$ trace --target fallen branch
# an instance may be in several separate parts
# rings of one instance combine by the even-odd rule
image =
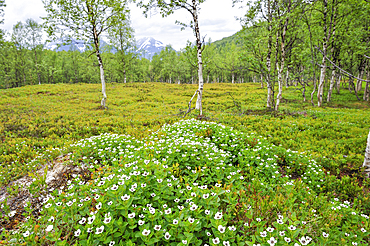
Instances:
[[[191,112],[191,111],[195,109],[196,108],[191,108],[191,105],[192,101],[197,94],[198,92],[199,94],[199,90],[196,90],[194,94],[190,100],[188,104],[189,107],[187,111],[183,117],[184,118],[185,118],[187,114]]]

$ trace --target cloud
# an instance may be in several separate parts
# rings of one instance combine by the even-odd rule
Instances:
[[[185,31],[181,31],[181,27],[175,24],[176,19],[187,24],[191,21],[191,15],[185,10],[176,10],[174,14],[164,18],[159,14],[152,11],[146,19],[142,13],[143,10],[130,3],[132,25],[135,30],[136,40],[145,37],[152,37],[166,44],[171,44],[177,51],[185,47],[187,40],[194,42],[195,38],[193,32],[190,28],[186,28]],[[210,37],[214,41],[233,34],[241,29],[239,22],[235,20],[235,16],[242,16],[244,12],[237,8],[232,8],[232,0],[208,0],[200,5],[201,9],[199,14],[200,28],[201,35],[206,37],[207,41]],[[47,16],[41,0],[6,0],[7,6],[4,10],[5,12],[5,24],[0,28],[11,31],[13,26],[19,21],[25,22],[25,19],[32,18],[41,24],[40,16]]]

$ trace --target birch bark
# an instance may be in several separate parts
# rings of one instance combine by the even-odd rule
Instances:
[[[268,90],[267,97],[267,108],[271,108],[272,104],[273,91],[270,77],[271,69],[271,56],[272,50],[271,52],[272,46],[272,17],[271,2],[272,1],[268,0],[267,4],[268,6],[268,50],[266,60],[267,73],[266,80]]]
[[[370,178],[370,130],[369,133],[367,140],[367,145],[365,151],[365,156],[363,165],[365,168],[365,172],[366,176]]]
[[[202,51],[202,45],[199,26],[198,15],[198,10],[196,2],[196,0],[192,0],[192,9],[194,24],[194,29],[196,37],[197,52],[198,64],[198,79],[199,83],[198,90],[198,94],[196,104],[196,109],[200,111],[200,115],[202,115],[202,98],[204,82],[203,79],[203,72]]]
[[[326,60],[325,56],[327,55],[327,45],[328,39],[327,20],[327,8],[328,2],[327,0],[323,0],[324,9],[323,12],[323,26],[324,30],[323,43],[323,56],[321,64],[320,74],[320,78],[318,86],[318,92],[317,96],[318,100],[318,106],[320,107],[322,106],[323,94],[324,84],[325,80],[326,68]]]
[[[330,85],[327,97],[327,102],[330,102],[332,93],[334,86],[336,73],[335,69],[333,69],[330,82]]]
[[[368,63],[367,70],[366,80],[367,80],[364,93],[363,100],[365,101],[369,101],[370,95],[369,81],[370,79],[370,66]]]

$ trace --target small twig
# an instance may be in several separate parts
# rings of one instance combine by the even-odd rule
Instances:
[[[199,90],[196,90],[194,94],[190,100],[188,104],[189,107],[187,111],[183,117],[184,118],[185,118],[187,114],[191,112],[191,111],[195,109],[196,108],[191,108],[191,104],[193,99],[194,99],[195,95],[197,95],[198,92],[199,94]]]

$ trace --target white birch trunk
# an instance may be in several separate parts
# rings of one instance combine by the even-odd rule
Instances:
[[[268,9],[268,50],[266,60],[266,65],[268,72],[266,78],[267,85],[268,89],[267,98],[267,105],[266,103],[267,108],[271,108],[272,100],[272,94],[273,94],[271,78],[270,79],[271,67],[271,59],[272,39],[272,20],[271,1],[269,0],[268,1],[267,5]]]
[[[332,93],[334,86],[336,74],[335,70],[335,68],[332,72],[330,83],[330,85],[327,97],[327,102],[330,102],[332,94]]]
[[[284,64],[284,60],[282,60],[282,66],[279,70],[279,65],[277,61],[276,66],[278,73],[278,81],[279,91],[277,97],[275,108],[276,111],[278,111],[279,106],[281,98],[282,98],[282,91],[283,85],[282,76],[282,72]]]
[[[360,92],[362,89],[362,82],[361,80],[357,80],[356,91],[356,92]],[[361,70],[358,75],[358,78],[362,79],[363,75],[363,72],[365,71]]]
[[[263,78],[262,73],[260,76],[261,80],[260,84],[261,82],[261,88],[264,88]]]
[[[370,79],[370,66],[368,66],[367,69],[367,73],[366,78],[367,82],[366,83],[365,90],[363,98],[364,101],[369,101],[370,95],[369,81]]]
[[[202,98],[204,82],[203,79],[203,72],[202,51],[202,47],[200,31],[199,29],[198,14],[197,4],[195,0],[192,0],[193,19],[194,23],[194,30],[196,37],[197,52],[198,66],[198,84],[199,82],[198,90],[198,94],[196,104],[196,109],[200,111],[199,115],[202,115]]]
[[[102,64],[100,56],[99,54],[98,61],[99,59],[100,75],[102,86],[102,93],[103,97],[101,101],[101,106],[104,108],[106,108],[106,102],[107,98],[106,91],[106,86],[104,74],[103,63]]]
[[[363,165],[365,168],[364,173],[365,171],[366,176],[370,178],[370,130],[369,133],[367,140],[367,144],[365,152],[365,156]]]
[[[318,92],[317,96],[318,100],[318,106],[320,107],[322,106],[323,94],[324,84],[325,80],[326,68],[326,62],[327,48],[328,36],[327,25],[326,20],[327,22],[327,0],[323,0],[324,8],[323,14],[324,16],[323,18],[324,28],[323,47],[323,56],[321,66],[320,74],[320,78],[318,86]]]
[[[325,80],[326,66],[326,57],[325,59],[326,53],[326,44],[324,44],[324,55],[322,60],[320,74],[320,78],[318,88],[318,92],[317,96],[318,100],[318,106],[321,107],[322,105],[323,93],[323,89]]]
[[[341,74],[339,74],[336,85],[336,89],[338,94],[340,94],[340,86],[341,78]]]
[[[289,70],[287,67],[286,78],[286,88],[290,87],[289,86]]]

